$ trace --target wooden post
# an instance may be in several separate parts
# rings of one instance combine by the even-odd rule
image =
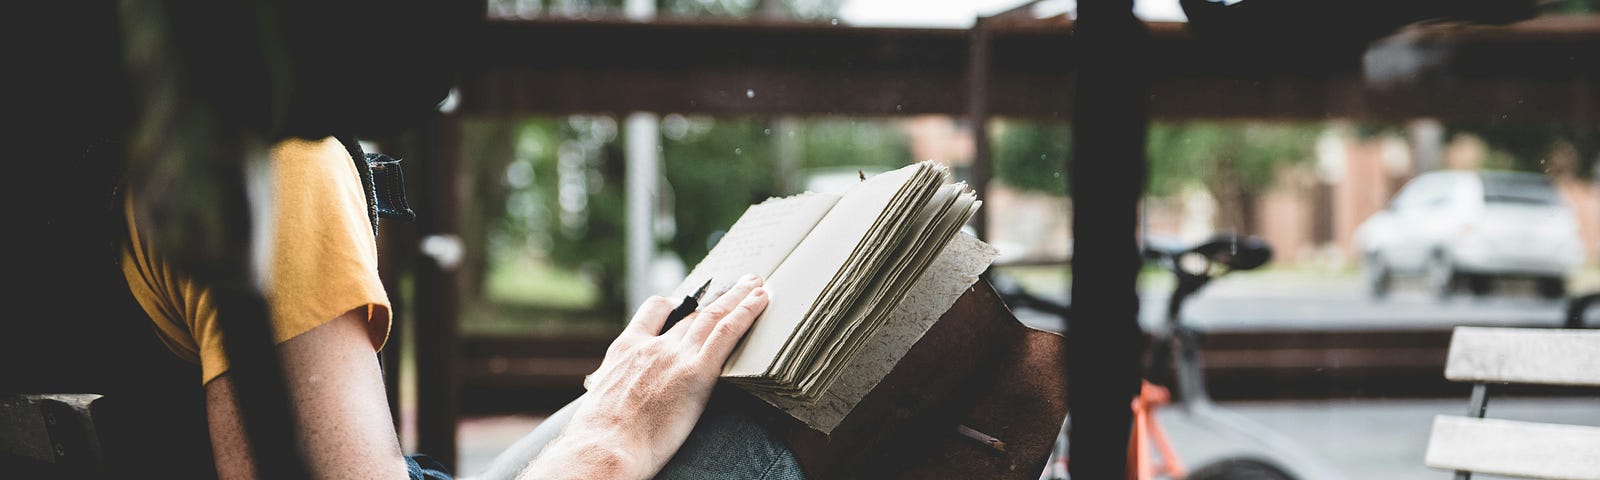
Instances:
[[[459,383],[456,375],[458,312],[458,291],[454,269],[459,261],[460,243],[455,235],[457,204],[456,179],[459,150],[459,120],[451,115],[440,115],[429,119],[418,137],[419,159],[413,164],[419,173],[418,212],[417,229],[420,241],[414,245],[419,249],[414,262],[413,328],[417,373],[417,420],[418,450],[433,457],[452,470],[456,469],[457,451],[457,399]],[[450,257],[452,245],[457,257]]]
[[[1072,478],[1117,479],[1126,478],[1132,400],[1139,390],[1141,371],[1140,329],[1135,281],[1141,262],[1136,235],[1138,206],[1146,176],[1145,143],[1148,120],[1149,80],[1142,63],[1148,60],[1149,34],[1144,24],[1132,15],[1132,0],[1083,0],[1074,29],[1079,54],[1073,112],[1073,154],[1067,162],[1068,180],[1073,197],[1072,300],[1072,319],[1067,336],[1068,405],[1072,420],[1069,445],[1070,471]]]
[[[416,244],[415,224],[393,221],[380,221],[377,242],[379,246],[379,272],[385,290],[389,296],[391,324],[388,339],[380,355],[391,418],[398,435],[402,433],[402,403],[412,401],[401,396],[401,382],[404,365],[402,359],[408,356],[410,331],[405,302],[407,297],[402,291],[402,279],[414,256],[407,246]],[[399,148],[395,143],[383,143],[390,148]],[[381,146],[379,152],[399,150],[384,150]]]
[[[988,97],[988,82],[990,66],[990,32],[985,26],[985,19],[980,17],[970,31],[967,70],[967,114],[974,146],[970,179],[971,187],[980,199],[986,198],[987,188],[991,175],[991,149],[988,127],[989,112]],[[972,224],[979,239],[987,238],[988,203],[984,202],[973,217]]]

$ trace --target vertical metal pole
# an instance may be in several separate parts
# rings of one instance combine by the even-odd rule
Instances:
[[[1143,63],[1150,39],[1146,28],[1132,13],[1132,0],[1082,0],[1075,25],[1074,44],[1077,61],[1073,119],[1073,154],[1067,162],[1069,188],[1073,198],[1073,250],[1071,263],[1073,315],[1068,336],[1068,404],[1071,417],[1069,468],[1073,479],[1126,479],[1132,398],[1137,394],[1141,378],[1139,308],[1135,282],[1141,263],[1136,235],[1138,206],[1146,176],[1145,142],[1148,120],[1148,82]]]
[[[1484,418],[1488,399],[1488,385],[1483,382],[1478,382],[1474,384],[1469,403],[1467,415],[1472,418]],[[1457,470],[1454,475],[1454,480],[1470,480],[1473,472]]]
[[[967,71],[967,111],[974,149],[970,181],[972,188],[979,198],[986,198],[987,189],[991,176],[991,148],[988,130],[988,80],[990,65],[990,33],[983,18],[978,18],[970,32]],[[971,220],[979,239],[987,238],[988,212],[988,202],[984,202]]]
[[[419,206],[417,227],[422,241],[417,245],[421,250],[414,264],[414,327],[417,373],[418,448],[453,470],[457,467],[457,411],[458,379],[455,374],[457,365],[458,291],[454,265],[448,253],[453,241],[459,253],[459,239],[455,236],[457,203],[455,188],[459,151],[459,122],[454,116],[433,116],[420,131],[418,149],[423,158],[413,164],[419,169]]]
[[[1479,382],[1474,384],[1469,403],[1468,415],[1473,418],[1482,418],[1485,416],[1487,404],[1487,383]]]
[[[658,204],[658,187],[662,160],[660,152],[659,118],[653,113],[635,112],[628,115],[625,122],[626,161],[625,178],[626,217],[625,224],[625,278],[628,310],[643,303],[646,298],[653,294],[651,267],[656,246],[654,237],[655,211]],[[625,5],[625,13],[630,20],[645,21],[654,18],[656,9],[654,0],[628,0]]]
[[[658,185],[660,181],[661,153],[657,150],[660,142],[658,117],[653,113],[636,112],[628,115],[625,125],[626,158],[625,181],[626,214],[625,231],[627,301],[629,309],[641,304],[653,293],[651,271],[656,244],[654,235],[655,211],[658,204]]]

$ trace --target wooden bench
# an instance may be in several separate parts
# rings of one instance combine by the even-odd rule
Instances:
[[[1457,480],[1470,479],[1472,473],[1547,479],[1600,479],[1600,427],[1529,422],[1484,418],[1490,386],[1510,383],[1570,386],[1600,386],[1600,330],[1459,327],[1454,330],[1444,375],[1451,381],[1474,383],[1467,416],[1440,415],[1435,418],[1426,455],[1426,466],[1455,471]]]

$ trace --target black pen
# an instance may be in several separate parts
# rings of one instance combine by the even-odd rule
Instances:
[[[669,314],[664,325],[661,330],[663,334],[670,329],[674,325],[695,311],[698,307],[698,302],[704,294],[712,281],[709,277],[704,284],[693,293],[685,297],[681,303],[673,310]]]

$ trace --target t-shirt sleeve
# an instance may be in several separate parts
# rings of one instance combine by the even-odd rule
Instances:
[[[286,140],[274,146],[271,157],[272,208],[271,243],[264,293],[268,304],[276,343],[282,343],[353,310],[365,316],[374,351],[382,347],[390,329],[390,304],[378,274],[376,245],[367,211],[366,196],[351,157],[336,139]],[[181,356],[199,359],[204,383],[227,371],[228,365],[210,291],[186,279],[174,278],[158,258],[131,262],[125,254],[124,269],[131,283],[144,282],[146,289],[135,283],[132,288],[170,347]],[[172,332],[162,324],[187,327],[187,332]],[[187,333],[189,338],[172,338],[174,333]],[[184,352],[187,343],[193,350]],[[148,271],[139,271],[142,263]]]

